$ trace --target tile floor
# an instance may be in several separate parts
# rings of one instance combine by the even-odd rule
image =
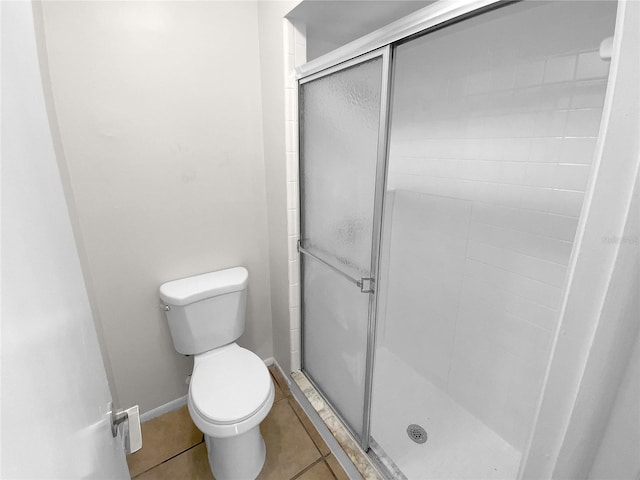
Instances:
[[[260,426],[267,448],[265,464],[257,480],[349,480],[347,476],[300,406],[291,394],[285,381],[276,368],[272,367],[270,371],[274,379],[275,398],[272,410]],[[209,467],[206,450],[202,434],[192,423],[186,406],[142,424],[143,449],[127,457],[131,477],[137,480],[164,480],[174,479],[197,480],[210,480],[214,479]]]

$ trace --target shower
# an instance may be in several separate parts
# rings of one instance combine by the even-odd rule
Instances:
[[[607,103],[612,101],[610,67],[619,8],[617,2],[482,2],[451,6],[435,4],[366,38],[351,51],[346,47],[299,68],[301,309],[302,313],[302,370],[364,449],[388,475],[400,478],[516,478],[532,471],[526,460],[534,454],[540,408],[553,371],[551,362],[563,314],[570,299],[571,280],[577,258],[577,240],[584,232],[586,200],[594,191],[596,166],[603,150]]]

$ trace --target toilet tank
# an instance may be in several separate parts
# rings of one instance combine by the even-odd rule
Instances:
[[[246,291],[248,280],[248,272],[243,266],[199,275],[168,282],[160,286],[159,293],[164,305],[175,349],[180,353],[196,355],[233,342],[243,333],[245,325]]]

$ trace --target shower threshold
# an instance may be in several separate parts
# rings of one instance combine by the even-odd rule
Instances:
[[[338,417],[312,384],[301,371],[291,372],[291,377],[296,383],[302,392],[316,411],[333,436],[352,462],[364,480],[384,480],[385,476],[380,471],[351,435]]]

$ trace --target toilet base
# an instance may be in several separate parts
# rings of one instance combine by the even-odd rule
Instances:
[[[216,480],[247,480],[256,478],[260,472],[264,464],[266,456],[266,447],[258,425],[245,433],[235,436],[223,438],[218,438],[204,435],[211,470]]]

